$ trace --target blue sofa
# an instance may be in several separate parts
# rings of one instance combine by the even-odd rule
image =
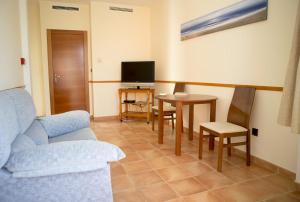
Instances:
[[[11,89],[13,90],[0,91],[0,202],[7,202],[90,202],[95,201],[100,202],[108,202],[113,201],[112,194],[110,171],[109,162],[118,161],[126,156],[119,148],[114,145],[100,141],[96,141],[96,138],[89,126],[89,114],[84,111],[73,111],[57,115],[43,117],[37,118],[34,105],[31,96],[23,89]]]

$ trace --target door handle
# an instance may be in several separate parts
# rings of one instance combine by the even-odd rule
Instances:
[[[64,77],[61,75],[57,75],[59,74],[54,73],[54,82],[57,83]]]

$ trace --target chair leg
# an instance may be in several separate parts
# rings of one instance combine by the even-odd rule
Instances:
[[[218,154],[218,165],[217,169],[220,173],[222,171],[222,167],[223,153],[223,149],[224,139],[223,135],[220,135],[219,138]]]
[[[153,111],[152,116],[152,131],[154,131],[155,123],[155,113]]]
[[[174,129],[174,114],[172,112],[171,117],[172,125],[172,129]]]
[[[246,162],[247,166],[250,166],[251,162],[250,146],[250,133],[248,130],[246,138]]]
[[[227,152],[228,156],[231,156],[231,151],[232,149],[229,145],[227,148]],[[227,144],[229,144],[230,146],[231,142],[231,138],[229,137],[227,137]]]
[[[209,143],[208,141],[209,149],[210,151],[214,151],[214,148],[215,136],[211,134],[209,134]]]
[[[202,159],[203,145],[203,129],[200,125],[199,139],[199,153],[198,156],[199,154],[199,159]]]
[[[183,117],[182,116],[181,123],[181,131],[183,134],[184,130],[183,121]]]

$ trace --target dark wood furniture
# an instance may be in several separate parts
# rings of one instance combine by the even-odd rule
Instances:
[[[174,103],[170,103],[172,104],[168,106],[164,106],[163,112],[164,114],[164,120],[171,120],[172,122],[172,127],[174,130],[174,115],[176,112],[176,105]],[[155,120],[158,116],[158,110],[159,112],[158,106],[153,106],[152,109],[152,129],[154,132]],[[185,84],[183,83],[176,83],[173,91],[173,95],[179,92],[184,92],[185,88]]]
[[[220,173],[222,170],[223,148],[227,146],[227,150],[229,157],[231,154],[231,148],[234,146],[246,145],[246,162],[249,167],[250,163],[250,137],[249,122],[255,94],[255,88],[243,87],[237,87],[234,92],[227,118],[227,122],[216,122],[204,123],[200,124],[199,149],[199,159],[202,159],[203,139],[204,137],[208,137],[213,140],[215,136],[219,138],[218,153],[218,165],[217,169]],[[242,142],[231,143],[231,138],[239,136],[246,136],[246,141]],[[204,130],[210,133],[210,135],[203,135]],[[224,144],[225,137],[227,140],[227,144]]]
[[[51,113],[55,114],[73,110],[85,110],[89,111],[89,95],[88,74],[87,43],[87,31],[54,30],[47,30],[48,44],[48,57],[49,79],[49,83],[51,107]]]
[[[124,88],[120,88],[119,91],[119,117],[120,121],[123,121],[124,119],[133,118],[143,118],[147,119],[147,123],[151,122],[150,121],[151,115],[151,110],[150,110],[153,105],[154,100],[154,96],[155,90],[153,89],[147,88],[149,89],[142,89]],[[129,107],[130,103],[126,102],[123,101],[128,100],[128,96],[130,93],[137,94],[144,94],[148,97],[146,98],[145,107],[147,108],[147,112],[143,112],[129,111]],[[125,105],[125,109],[123,112],[123,105]],[[136,104],[134,103],[133,103],[131,104]]]
[[[159,100],[159,129],[158,142],[159,144],[163,144],[164,127],[163,106],[163,102],[173,103],[176,104],[176,138],[175,153],[177,156],[181,155],[181,146],[182,124],[182,117],[183,119],[182,109],[183,105],[189,105],[189,140],[193,140],[193,132],[194,110],[194,105],[197,104],[210,104],[210,121],[215,121],[216,111],[216,102],[217,98],[215,96],[195,94],[188,94],[184,96],[180,95],[181,96],[175,95],[166,95],[156,96],[155,98]],[[214,141],[209,144],[213,147]]]

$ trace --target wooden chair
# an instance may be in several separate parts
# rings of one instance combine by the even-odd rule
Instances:
[[[171,104],[171,105],[164,106],[163,110],[164,116],[164,120],[171,120],[172,122],[172,127],[174,130],[174,115],[176,112],[176,106],[175,104]],[[158,116],[158,106],[153,106],[152,109],[152,129],[154,132],[155,118],[159,117]],[[176,83],[173,92],[173,94],[176,94],[178,92],[184,92],[185,88],[185,84],[183,83]],[[183,131],[183,128],[182,129]]]
[[[199,159],[202,159],[203,139],[204,137],[208,137],[212,138],[219,137],[218,152],[218,165],[217,169],[220,173],[222,170],[223,148],[227,147],[228,156],[231,156],[231,148],[234,146],[246,145],[246,163],[249,167],[250,163],[250,135],[249,122],[255,94],[255,88],[243,87],[236,87],[234,93],[229,110],[227,118],[227,122],[212,122],[204,123],[200,124],[199,149]],[[247,140],[243,142],[231,143],[231,137],[237,137],[240,136],[245,136]],[[205,131],[209,132],[209,135],[203,135],[204,130]],[[224,144],[224,139],[227,138],[227,144]]]

